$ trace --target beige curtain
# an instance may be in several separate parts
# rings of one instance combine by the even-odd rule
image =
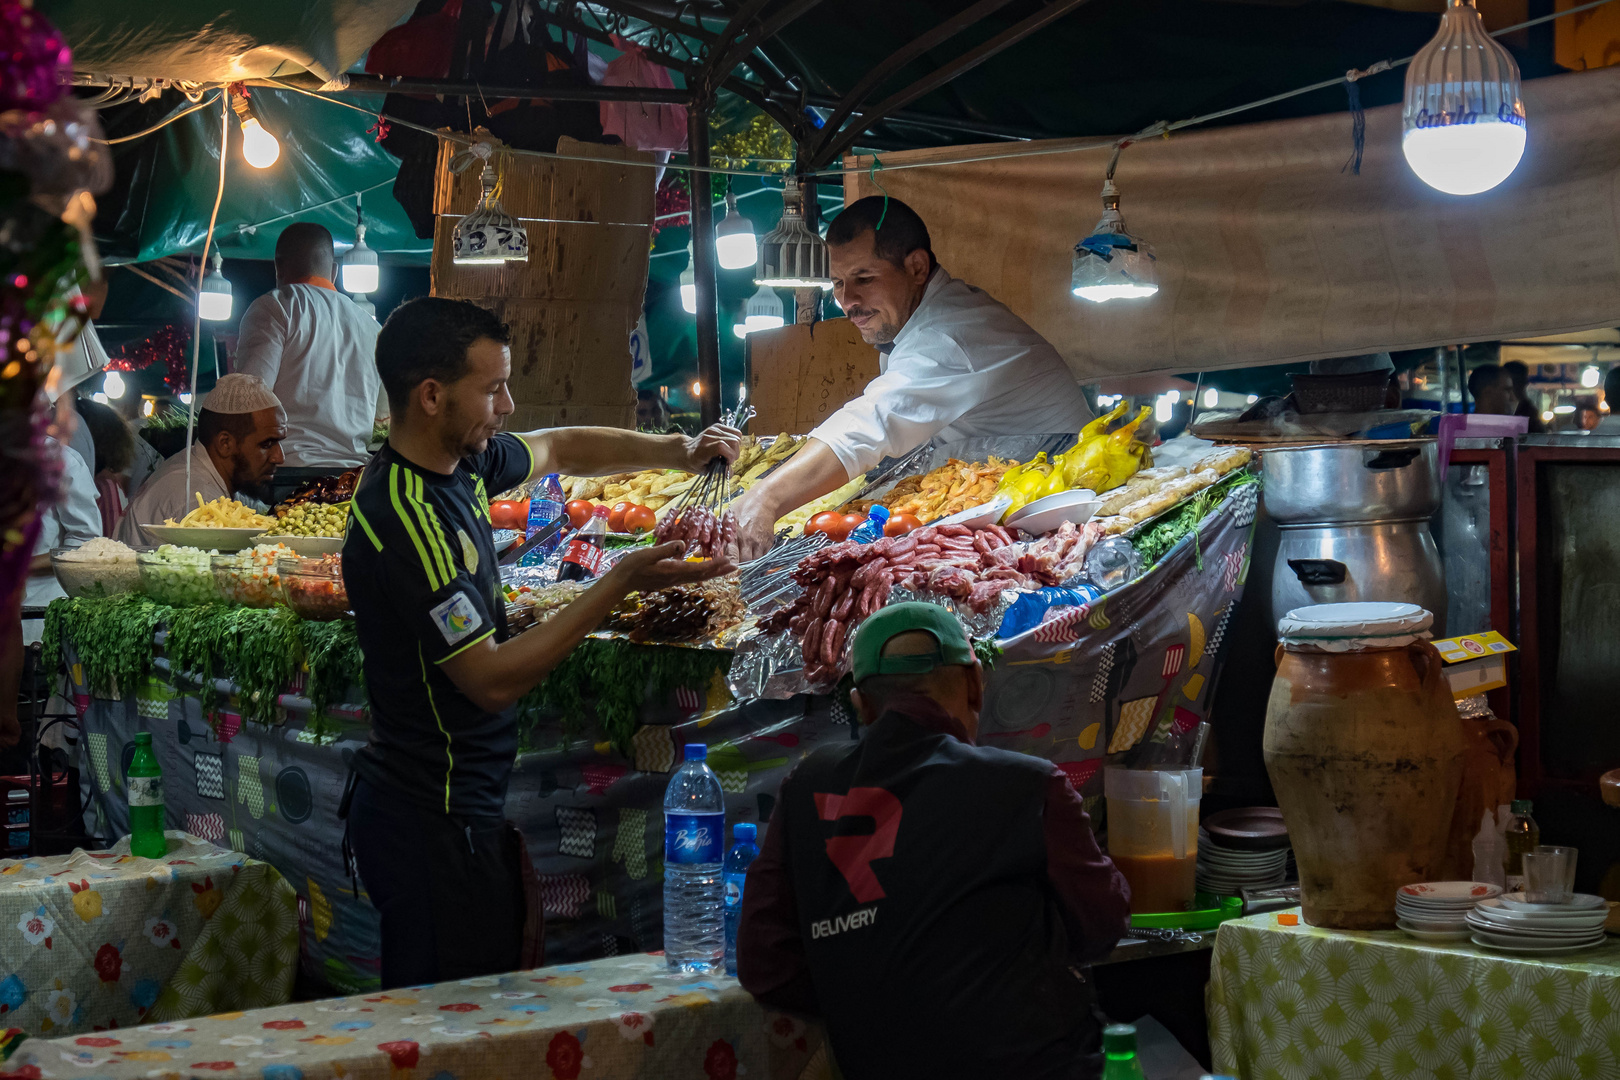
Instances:
[[[1046,146],[1095,144],[1095,139],[883,154],[882,186],[922,214],[944,267],[1003,301],[1052,341],[1082,380],[1129,373],[1207,370],[1620,325],[1620,67],[1526,82],[1528,147],[1514,175],[1492,192],[1466,198],[1440,194],[1416,179],[1401,157],[1399,107],[1368,110],[1365,157],[1359,177],[1342,168],[1352,152],[1349,113],[1187,132],[1125,148],[1116,173],[1127,227],[1156,246],[1161,290],[1154,298],[1096,304],[1073,297],[1068,286],[1073,245],[1090,232],[1100,214],[1099,192],[1110,152],[1099,150],[913,169],[895,166]],[[877,192],[862,157],[846,180],[846,200]]]

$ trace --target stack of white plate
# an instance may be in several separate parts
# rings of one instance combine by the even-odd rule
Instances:
[[[1608,904],[1601,896],[1576,893],[1570,902],[1563,904],[1535,904],[1524,901],[1523,893],[1511,893],[1480,903],[1467,917],[1474,944],[1493,950],[1517,954],[1536,954],[1566,952],[1594,948],[1605,941],[1604,925],[1608,914]]]
[[[1243,888],[1260,888],[1284,883],[1289,849],[1285,847],[1267,851],[1238,850],[1217,845],[1206,831],[1200,829],[1196,877],[1198,891],[1221,895],[1238,895]]]
[[[1419,883],[1403,886],[1397,892],[1395,904],[1398,927],[1412,936],[1427,941],[1462,941],[1470,938],[1469,915],[1477,903],[1498,897],[1502,891],[1500,886],[1485,883],[1452,881]]]

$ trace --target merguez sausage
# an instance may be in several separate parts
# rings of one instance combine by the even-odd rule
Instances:
[[[820,646],[820,655],[822,662],[830,668],[835,668],[839,660],[845,632],[844,624],[835,619],[828,619],[825,625]]]

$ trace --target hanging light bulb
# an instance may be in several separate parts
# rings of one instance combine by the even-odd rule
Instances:
[[[118,372],[109,370],[105,375],[103,385],[103,391],[110,398],[116,399],[122,398],[126,390],[125,381]]]
[[[231,93],[231,105],[239,120],[243,142],[242,151],[244,159],[253,167],[263,169],[270,167],[278,160],[280,151],[279,141],[263,127],[256,110],[244,92],[238,90]]]
[[[232,285],[222,275],[222,257],[217,247],[210,253],[210,270],[201,282],[198,295],[198,312],[202,319],[213,321],[229,320],[232,312]]]
[[[1111,164],[1102,190],[1103,214],[1092,233],[1075,245],[1071,281],[1073,295],[1098,303],[1118,298],[1139,298],[1154,295],[1158,290],[1154,254],[1151,246],[1128,232],[1119,210],[1119,192],[1113,181],[1114,164]],[[1116,151],[1114,163],[1119,159]]]
[[[361,207],[361,193],[357,193],[357,219],[355,244],[341,259],[340,275],[342,287],[351,294],[365,294],[375,292],[379,284],[379,262],[377,253],[365,244],[365,234],[366,228]]]
[[[762,285],[748,300],[744,313],[744,323],[734,324],[734,333],[740,338],[759,330],[774,329],[783,326],[786,322],[783,302],[773,289]]]
[[[482,193],[479,206],[456,225],[453,231],[453,263],[457,265],[497,265],[510,261],[528,261],[529,241],[526,231],[517,219],[504,210],[495,194],[497,186],[497,175],[490,161],[491,149],[487,143],[477,143],[471,149],[472,155],[485,161],[481,176]]]
[[[1589,366],[1582,370],[1580,378],[1580,383],[1583,388],[1596,388],[1601,381],[1601,376],[1599,370],[1594,366]]]
[[[1526,140],[1526,123],[1518,67],[1509,52],[1488,35],[1473,0],[1449,0],[1436,36],[1416,55],[1406,74],[1402,151],[1413,172],[1432,188],[1454,195],[1473,195],[1496,187],[1512,173],[1522,157]]]
[[[1212,387],[1205,390],[1203,397],[1203,404],[1204,408],[1209,409],[1215,408],[1219,402],[1219,391]]]
[[[754,277],[755,284],[779,288],[819,287],[829,291],[832,287],[827,247],[824,240],[807,225],[804,194],[796,178],[791,176],[786,179],[783,193],[784,211],[779,224],[759,242],[759,254]]]
[[[725,201],[726,207],[725,216],[716,228],[716,256],[721,268],[731,270],[741,269],[755,264],[758,256],[758,247],[752,222],[737,211],[735,197],[728,184]]]
[[[679,294],[682,307],[686,313],[695,315],[697,308],[694,254],[690,243],[687,248],[688,262],[679,277]]]

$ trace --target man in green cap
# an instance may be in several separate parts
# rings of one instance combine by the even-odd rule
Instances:
[[[857,744],[825,747],[805,759],[783,782],[761,853],[747,873],[738,947],[739,974],[744,987],[769,1006],[824,1018],[840,1069],[846,1078],[1017,1076],[1021,1079],[1096,1077],[1101,1071],[1099,1015],[1083,965],[1109,952],[1129,925],[1129,886],[1097,844],[1082,804],[1063,772],[1048,760],[974,745],[984,688],[982,669],[954,616],[935,604],[909,603],[886,607],[862,623],[853,643],[854,702],[865,730]]]

